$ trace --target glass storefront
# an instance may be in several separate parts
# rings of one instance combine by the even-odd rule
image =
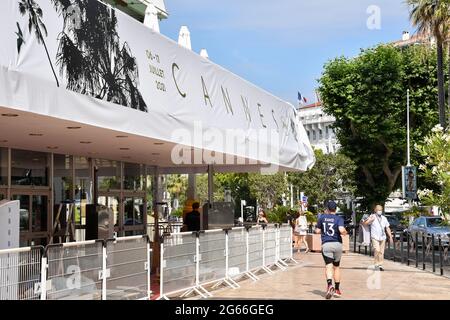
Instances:
[[[40,232],[47,231],[47,227],[48,223],[47,219],[48,215],[48,197],[40,195],[32,195],[31,212],[31,232]]]
[[[20,231],[23,232],[29,232],[30,230],[29,226],[30,216],[30,196],[28,195],[13,195],[12,200],[19,200],[20,202]]]
[[[145,187],[145,166],[137,164],[124,163],[124,189],[127,190],[142,191]]]
[[[134,164],[108,160],[86,158],[86,157],[11,149],[5,148],[0,148],[0,201],[4,199],[10,194],[11,200],[20,200],[20,237],[22,246],[30,245],[45,244],[52,230],[53,223],[51,213],[55,217],[61,203],[74,202],[74,212],[77,240],[83,240],[86,224],[86,204],[94,204],[94,168],[97,168],[98,204],[111,208],[114,214],[114,224],[119,236],[138,234],[142,234],[145,229],[147,206],[146,200],[148,183],[145,165]],[[10,169],[8,164],[10,160]]]
[[[120,197],[116,196],[100,196],[98,199],[98,204],[105,206],[111,209],[112,209],[114,216],[114,225],[115,227],[119,227],[119,223],[120,203]]]
[[[144,199],[142,198],[128,197],[124,199],[124,226],[134,226],[143,224],[144,210]]]
[[[45,153],[39,152],[11,149],[11,184],[18,186],[49,186],[48,176],[49,178],[49,155]]]
[[[0,185],[8,185],[8,149],[6,148],[0,148]]]
[[[90,162],[88,158],[74,156],[74,166],[75,180],[74,187],[75,213],[75,220],[77,224],[85,225],[86,209],[86,205],[93,203],[92,199],[93,191],[93,185],[91,177],[91,171]]]

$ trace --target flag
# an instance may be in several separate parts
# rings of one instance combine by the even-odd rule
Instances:
[[[299,104],[304,104],[308,102],[308,101],[305,96],[304,98],[299,91],[298,93],[298,100]]]

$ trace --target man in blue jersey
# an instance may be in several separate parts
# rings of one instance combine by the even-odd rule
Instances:
[[[337,297],[341,297],[340,284],[341,276],[339,267],[342,254],[342,235],[348,234],[344,226],[344,221],[342,217],[336,215],[337,204],[333,201],[328,201],[326,207],[326,213],[319,216],[315,231],[316,234],[321,234],[322,244],[322,253],[326,267],[327,288],[326,299],[330,299],[333,295]],[[333,286],[333,277],[335,282],[335,286]]]

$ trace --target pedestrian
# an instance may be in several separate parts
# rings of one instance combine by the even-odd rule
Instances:
[[[187,231],[200,231],[200,213],[198,210],[200,206],[199,202],[194,202],[192,205],[192,211],[186,214],[184,224],[186,228],[184,229]]]
[[[393,238],[391,232],[390,225],[387,219],[383,214],[383,207],[380,205],[376,205],[374,208],[374,212],[362,223],[365,225],[370,227],[370,233],[372,246],[374,250],[374,259],[375,269],[380,271],[384,271],[383,265],[384,259],[384,254],[386,242]]]
[[[309,252],[309,248],[308,244],[306,240],[307,231],[308,227],[308,223],[305,215],[301,207],[299,210],[297,219],[295,221],[295,227],[294,231],[295,239],[296,240],[294,248],[297,248],[300,254],[302,242],[304,244],[306,248],[305,253]]]
[[[315,231],[316,234],[321,234],[322,246],[322,255],[326,266],[325,271],[327,284],[326,299],[330,299],[332,296],[341,297],[342,294],[340,288],[341,277],[340,270],[340,264],[342,253],[342,236],[348,234],[344,226],[344,221],[342,217],[336,215],[337,204],[333,201],[328,201],[326,207],[326,213],[321,215],[318,219]],[[333,284],[333,278],[334,280],[334,287]]]
[[[257,220],[257,224],[259,225],[264,224],[268,224],[268,222],[266,214],[263,209],[264,208],[259,208],[259,211]]]

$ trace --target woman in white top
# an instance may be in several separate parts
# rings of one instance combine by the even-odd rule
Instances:
[[[300,252],[300,248],[302,243],[304,243],[306,248],[305,252],[306,254],[309,250],[308,244],[306,240],[308,225],[306,217],[302,209],[299,209],[299,215],[297,219],[295,221],[295,227],[294,231],[295,239],[295,243],[294,248],[297,248],[299,253]]]

